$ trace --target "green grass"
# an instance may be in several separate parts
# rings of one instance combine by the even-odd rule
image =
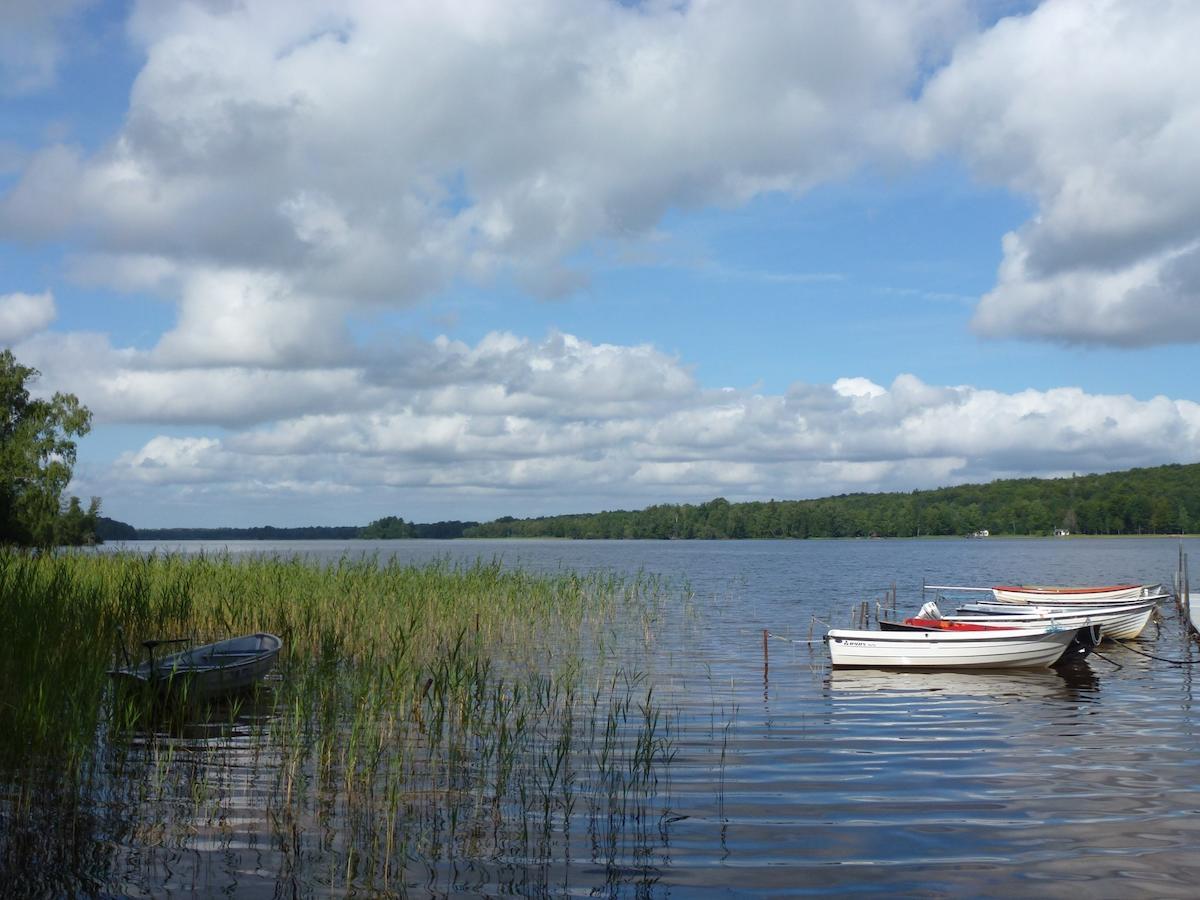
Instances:
[[[325,565],[301,558],[67,553],[37,556],[0,550],[0,620],[6,623],[7,652],[0,655],[0,809],[10,827],[0,829],[0,881],[42,892],[117,891],[130,886],[114,879],[135,853],[149,891],[162,886],[154,860],[200,840],[226,840],[248,803],[284,880],[309,885],[311,859],[321,859],[320,884],[337,889],[389,890],[459,860],[518,865],[542,878],[579,848],[581,830],[588,832],[592,858],[616,871],[632,871],[659,838],[654,815],[666,816],[667,799],[660,795],[674,752],[673,721],[640,671],[671,593],[657,578],[563,573],[545,576],[506,569],[496,562],[407,566],[368,557]],[[156,706],[137,694],[114,693],[106,672],[121,660],[120,640],[186,637],[202,642],[261,630],[278,634],[285,642],[274,676],[259,694],[205,708]]]

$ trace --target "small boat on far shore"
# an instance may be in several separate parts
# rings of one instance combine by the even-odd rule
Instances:
[[[117,669],[109,673],[117,683],[147,688],[163,695],[170,693],[192,700],[202,700],[250,689],[272,670],[282,646],[282,640],[273,634],[260,632],[203,645],[155,659],[152,654],[157,646],[178,641],[144,641],[150,659],[146,662]]]

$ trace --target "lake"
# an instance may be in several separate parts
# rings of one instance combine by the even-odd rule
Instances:
[[[1007,583],[1103,584],[1133,581],[1171,583],[1180,545],[1175,539],[1052,539],[669,542],[469,541],[129,543],[127,551],[302,555],[325,563],[365,554],[407,562],[491,560],[539,572],[608,571],[664,575],[680,600],[662,609],[643,675],[671,716],[672,757],[652,822],[638,822],[643,833],[637,852],[598,853],[582,823],[550,870],[531,880],[527,861],[492,852],[475,858],[413,860],[428,873],[404,883],[408,894],[531,893],[635,896],[893,894],[932,896],[1194,896],[1200,877],[1200,716],[1194,679],[1200,652],[1171,600],[1133,648],[1108,644],[1076,670],[961,674],[832,670],[821,637],[827,625],[846,628],[864,600],[872,607],[894,583],[900,612],[916,612],[924,583],[976,585]],[[142,835],[129,839],[127,891],[275,896],[279,890],[276,842],[248,808],[223,841],[203,833],[139,871]],[[320,897],[337,881],[316,866],[287,890]],[[338,836],[314,836],[314,857]],[[1188,539],[1183,548],[1199,561],[1200,541]]]

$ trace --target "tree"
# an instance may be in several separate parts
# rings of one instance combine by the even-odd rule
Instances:
[[[416,532],[413,526],[400,517],[392,516],[386,516],[371,523],[360,531],[358,537],[365,539],[404,539],[417,537]]]
[[[6,349],[0,352],[0,543],[47,547],[55,543],[57,523],[63,513],[62,494],[70,480],[76,457],[75,438],[90,431],[91,413],[73,394],[55,393],[50,400],[31,398],[27,385],[41,374],[36,369],[19,364],[10,350]],[[90,511],[93,525],[100,504],[94,499]],[[76,498],[74,507],[84,519],[86,515],[80,510]]]
[[[99,498],[93,497],[86,512],[82,508],[79,498],[72,495],[54,524],[54,543],[59,546],[77,546],[97,541],[97,523],[100,503]]]

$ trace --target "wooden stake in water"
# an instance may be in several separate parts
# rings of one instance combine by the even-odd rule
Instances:
[[[769,634],[768,630],[764,628],[763,631],[763,659],[764,663],[763,667],[764,687],[766,686],[768,679],[769,658],[768,655],[768,640]]]
[[[1184,553],[1182,557],[1182,571],[1181,575],[1182,591],[1182,595],[1184,599],[1184,608],[1188,614],[1189,625],[1194,629],[1196,620],[1191,611],[1191,602],[1188,563],[1188,554]]]
[[[1173,585],[1175,598],[1178,606],[1182,609],[1186,609],[1188,598],[1183,588],[1185,556],[1181,539],[1179,544],[1176,571],[1173,576]]]

